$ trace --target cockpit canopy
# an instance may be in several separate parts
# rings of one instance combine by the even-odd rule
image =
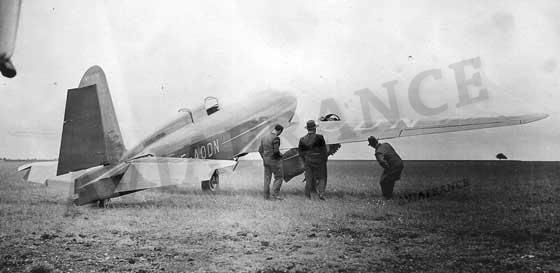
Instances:
[[[215,97],[213,97],[209,96],[204,99],[205,108],[208,116],[220,110],[218,99]]]

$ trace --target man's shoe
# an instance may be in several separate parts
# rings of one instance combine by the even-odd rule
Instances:
[[[321,200],[325,200],[324,196],[320,195],[322,196],[319,196],[320,201]]]
[[[283,198],[276,196],[272,196],[271,199],[274,200],[285,200]]]

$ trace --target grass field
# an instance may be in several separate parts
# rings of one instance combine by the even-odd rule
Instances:
[[[409,161],[405,163],[405,171],[395,190],[397,194],[425,190],[468,177],[471,186],[428,199],[402,204],[381,199],[378,181],[380,168],[372,161],[330,161],[326,201],[304,199],[302,176],[282,186],[284,201],[265,201],[262,197],[262,170],[259,162],[242,161],[236,173],[221,176],[220,192],[212,195],[204,194],[197,188],[178,187],[145,191],[114,199],[109,208],[101,209],[90,206],[75,207],[68,202],[70,188],[63,185],[45,186],[23,182],[15,169],[21,162],[5,162],[0,164],[0,272],[560,272],[560,162],[480,161]]]

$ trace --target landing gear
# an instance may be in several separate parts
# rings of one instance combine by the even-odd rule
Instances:
[[[214,192],[218,189],[219,181],[219,176],[217,171],[214,171],[213,175],[211,176],[210,180],[201,181],[201,187],[203,191],[208,192]]]
[[[98,208],[106,208],[108,207],[110,203],[110,199],[108,198],[106,199],[98,200],[97,203]]]

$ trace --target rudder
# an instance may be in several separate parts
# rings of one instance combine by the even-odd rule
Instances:
[[[78,88],[68,90],[61,143],[57,171],[57,175],[101,165],[105,165],[118,162],[125,151],[124,145],[104,72],[99,66],[93,66],[87,70],[81,80]]]

